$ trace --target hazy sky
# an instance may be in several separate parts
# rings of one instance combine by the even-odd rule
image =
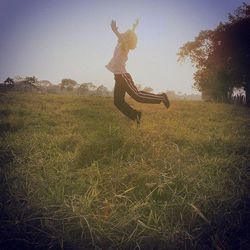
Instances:
[[[48,80],[54,83],[59,83],[62,78],[70,78],[75,80],[79,83],[92,82],[98,85],[102,84],[112,89],[114,85],[113,75],[105,67],[112,56],[117,40],[110,28],[110,20],[116,19],[120,32],[126,31],[132,24],[136,18],[140,17],[140,23],[137,29],[138,41],[137,48],[129,53],[129,59],[127,63],[127,70],[132,76],[136,84],[152,87],[155,92],[170,90],[180,91],[188,93],[192,92],[193,76],[193,70],[189,62],[182,65],[178,64],[176,54],[181,46],[186,42],[194,39],[199,31],[216,27],[220,21],[225,21],[229,13],[241,5],[242,1],[235,0],[125,0],[18,0],[0,0],[0,82],[4,81],[8,76],[12,77],[16,75],[25,76],[36,76],[40,80]]]

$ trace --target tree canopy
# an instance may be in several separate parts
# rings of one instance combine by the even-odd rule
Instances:
[[[188,57],[197,70],[194,74],[194,86],[205,95],[209,95],[213,100],[228,101],[232,94],[234,87],[243,87],[246,93],[246,102],[249,107],[250,105],[250,25],[250,6],[243,2],[242,6],[238,7],[233,14],[229,14],[227,22],[221,23],[213,30],[209,30],[201,31],[195,39],[184,44],[178,53],[179,61],[183,61]]]
[[[78,83],[74,80],[70,79],[62,79],[61,84],[61,86],[60,84],[62,90],[65,89],[68,91],[72,91],[77,84]]]

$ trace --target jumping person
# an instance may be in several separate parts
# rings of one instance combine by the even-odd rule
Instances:
[[[114,103],[117,108],[125,115],[131,119],[136,121],[139,126],[141,118],[141,112],[134,109],[125,102],[125,94],[126,92],[134,99],[139,102],[145,103],[158,104],[162,102],[169,109],[170,103],[166,94],[155,94],[143,91],[139,91],[135,85],[131,76],[126,70],[125,68],[129,50],[132,50],[136,48],[137,41],[137,37],[135,33],[135,29],[139,22],[138,18],[133,25],[132,30],[129,30],[124,33],[119,33],[118,28],[115,21],[112,19],[111,26],[112,30],[118,38],[118,43],[116,47],[112,58],[106,66],[107,69],[111,71],[114,75],[115,82],[114,93]]]

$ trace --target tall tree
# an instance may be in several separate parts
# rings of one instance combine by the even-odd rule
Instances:
[[[212,30],[201,31],[194,41],[188,42],[181,47],[178,54],[180,62],[189,57],[197,70],[194,74],[195,87],[204,94],[210,95],[215,100],[227,101],[231,95],[234,87],[244,87],[246,94],[246,101],[248,106],[250,106],[250,23],[250,5],[243,3],[243,5],[237,8],[234,14],[230,14],[227,22],[219,24],[216,29]]]

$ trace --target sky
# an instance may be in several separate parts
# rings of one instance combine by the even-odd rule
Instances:
[[[102,84],[112,90],[114,86],[114,77],[105,67],[113,55],[117,40],[110,27],[110,23],[112,19],[116,20],[120,32],[124,32],[131,27],[135,19],[139,17],[140,21],[136,31],[138,38],[137,48],[129,53],[129,58],[126,66],[127,70],[132,76],[136,84],[153,88],[155,93],[168,90],[179,91],[183,93],[196,93],[192,87],[194,69],[189,61],[183,64],[177,62],[177,53],[183,44],[194,39],[201,30],[213,29],[221,22],[226,21],[229,13],[233,12],[243,2],[238,0],[144,0],[28,0],[0,0],[0,83],[8,77],[21,76],[35,76],[40,80],[48,80],[55,84],[60,83],[63,78],[71,78],[80,83],[92,82],[97,85]]]

